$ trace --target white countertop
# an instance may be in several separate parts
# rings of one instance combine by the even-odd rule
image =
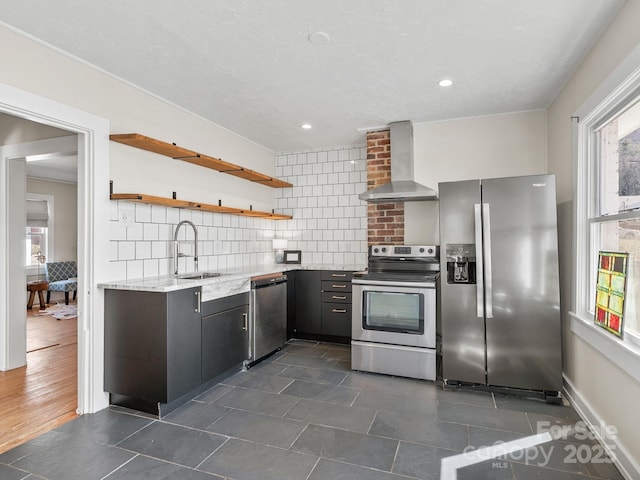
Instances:
[[[164,276],[106,282],[98,284],[99,288],[107,289],[155,292],[166,292],[195,287],[202,287],[202,301],[207,301],[249,291],[251,278],[257,276],[271,273],[284,272],[291,270],[325,270],[360,271],[366,268],[362,265],[343,265],[305,264],[276,264],[247,266],[216,270],[221,275],[217,277],[198,279],[182,279],[171,276]]]

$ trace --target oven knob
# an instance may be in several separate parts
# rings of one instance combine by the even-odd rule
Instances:
[[[419,250],[420,253],[424,253],[425,249],[421,247]]]
[[[434,249],[433,248],[429,248],[428,251],[429,255],[430,254],[434,253]]]
[[[373,249],[374,253],[378,253],[379,251],[379,249],[377,248],[375,248]]]
[[[382,247],[382,251],[383,253],[386,252],[386,247]]]

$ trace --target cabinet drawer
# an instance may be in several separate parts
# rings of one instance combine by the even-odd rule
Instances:
[[[340,280],[322,280],[322,283],[321,287],[323,292],[351,292],[352,287],[350,280],[346,281]]]
[[[351,337],[351,309],[350,305],[339,303],[322,303],[322,334],[327,335],[347,337]]]
[[[322,303],[338,303],[351,304],[351,292],[342,292],[334,291],[336,292],[331,292],[324,291],[322,294]]]
[[[322,280],[350,281],[353,276],[353,272],[349,271],[322,271]]]

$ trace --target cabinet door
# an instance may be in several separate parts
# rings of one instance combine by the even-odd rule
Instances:
[[[288,278],[287,283],[287,339],[294,337],[295,330],[296,324],[296,309],[295,300],[296,296],[295,289],[295,280],[297,271],[289,271],[286,273]]]
[[[104,382],[105,390],[111,393],[165,403],[167,402],[167,293],[106,289],[105,294],[105,355]]]
[[[202,318],[202,383],[208,381],[233,367],[241,364],[247,358],[248,344],[247,326],[248,318],[248,305],[244,305]]]
[[[171,401],[199,386],[201,382],[201,318],[199,297],[200,293],[200,287],[170,292],[167,297],[167,402]]]
[[[343,303],[322,303],[322,334],[327,335],[345,337],[350,337],[352,321],[351,316],[351,305]]]
[[[295,322],[294,333],[310,334],[321,335],[321,271],[305,270],[298,270],[295,276]]]

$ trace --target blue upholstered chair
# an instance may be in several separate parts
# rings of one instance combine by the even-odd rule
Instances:
[[[50,303],[50,295],[51,291],[65,292],[65,304],[69,305],[69,292],[73,291],[73,299],[76,300],[77,282],[77,271],[76,262],[72,261],[64,261],[60,262],[47,262],[45,271],[46,275],[46,280],[49,284],[47,294],[46,304]]]

